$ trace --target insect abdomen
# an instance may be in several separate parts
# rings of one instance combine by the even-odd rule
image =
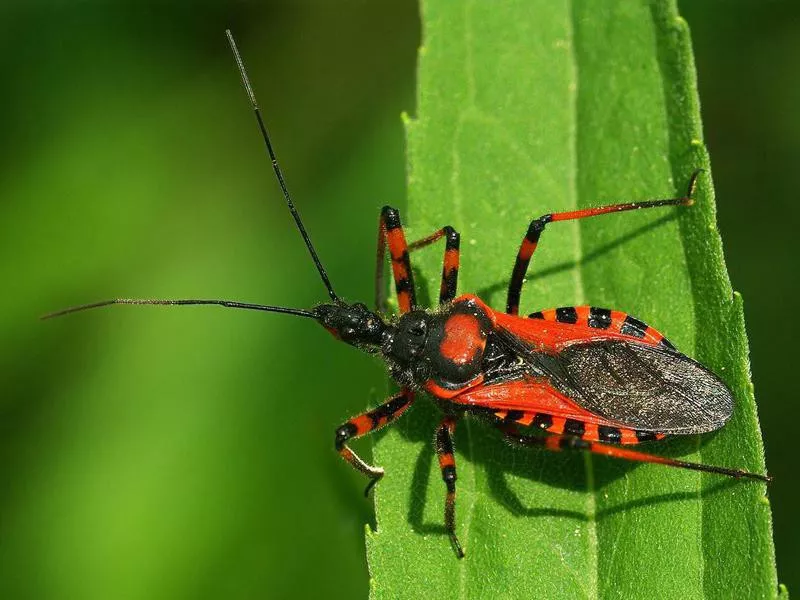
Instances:
[[[551,434],[561,434],[574,436],[587,441],[611,443],[629,445],[650,441],[663,439],[665,435],[660,433],[602,424],[576,419],[557,416],[544,412],[527,412],[515,410],[501,410],[493,413],[496,418],[506,423],[512,423],[545,431]]]
[[[591,306],[570,306],[543,310],[529,314],[528,318],[560,323],[573,326],[577,328],[586,328],[588,335],[603,333],[609,333],[621,335],[670,350],[675,350],[675,346],[658,331],[640,320],[624,312]],[[581,336],[575,336],[578,340]]]

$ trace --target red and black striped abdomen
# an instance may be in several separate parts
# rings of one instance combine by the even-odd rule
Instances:
[[[624,444],[632,444],[664,438],[663,434],[651,431],[638,430],[610,420],[587,410],[543,380],[527,379],[493,385],[476,387],[449,400],[455,403],[474,408],[480,412],[488,411],[497,419],[505,423],[532,427],[554,434],[563,434],[575,436],[585,440]]]
[[[544,310],[530,314],[527,318],[497,312],[493,315],[496,319],[497,324],[516,335],[526,342],[540,349],[559,351],[570,344],[603,339],[621,339],[632,340],[674,351],[675,347],[657,330],[625,312],[589,306],[571,306]]]
[[[603,424],[599,422],[556,416],[543,412],[528,412],[509,410],[507,411],[497,411],[493,413],[496,418],[505,423],[513,423],[527,427],[531,426],[553,434],[571,435],[587,441],[611,443],[627,445],[663,439],[666,434],[629,428],[611,424]]]

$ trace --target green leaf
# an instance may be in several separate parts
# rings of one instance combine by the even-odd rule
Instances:
[[[720,433],[665,442],[649,450],[690,460],[764,472],[765,466],[749,371],[741,298],[732,291],[723,260],[706,149],[703,144],[689,34],[672,1],[555,2],[551,0],[494,2],[426,0],[423,4],[424,44],[420,51],[417,118],[407,122],[410,202],[404,217],[412,240],[449,223],[462,233],[461,292],[476,292],[497,309],[503,308],[511,266],[529,220],[547,212],[630,200],[682,196],[692,170],[704,167],[693,208],[660,209],[551,225],[544,233],[523,292],[521,314],[549,307],[589,303],[630,312],[664,332],[680,349],[707,365],[726,381],[738,399],[734,417]],[[505,445],[496,431],[470,419],[461,420],[456,436],[458,475],[457,529],[468,556],[457,561],[442,526],[444,491],[430,442],[440,415],[431,402],[421,401],[396,426],[379,435],[374,458],[388,473],[376,490],[377,532],[367,532],[372,597],[716,598],[777,596],[770,510],[763,485],[651,465],[638,466],[599,457],[518,450]],[[414,254],[415,278],[427,291],[421,297],[436,298],[442,253],[433,250]]]

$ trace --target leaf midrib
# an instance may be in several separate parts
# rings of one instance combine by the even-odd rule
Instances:
[[[570,133],[571,147],[571,164],[568,189],[572,198],[572,205],[574,209],[580,208],[578,178],[579,120],[578,112],[579,108],[578,102],[580,90],[579,63],[575,45],[574,8],[573,0],[566,0],[568,19],[567,25],[569,56],[571,68],[571,84],[568,88],[570,95],[570,105],[572,128]],[[598,540],[596,514],[596,498],[594,464],[592,455],[588,452],[583,454],[586,480],[586,516],[588,558],[590,562],[589,581],[587,588],[587,598],[597,599],[599,575]],[[582,304],[587,301],[583,279],[581,226],[576,221],[573,225],[574,232],[575,288],[575,299]]]
[[[476,109],[471,37],[472,22],[470,12],[474,0],[464,0],[465,26],[464,30],[466,54],[465,65],[465,77],[467,84],[467,105],[460,113],[453,139],[453,173],[451,179],[453,206],[458,222],[464,223],[463,202],[459,188],[460,160],[458,151],[461,129],[465,113]],[[574,9],[573,0],[566,0],[568,18],[567,27],[569,52],[572,74],[569,90],[569,109],[572,115],[570,178],[568,188],[573,210],[580,207],[578,179],[578,148],[579,144],[578,117],[579,72],[574,36]],[[591,454],[585,453],[584,460],[586,479],[586,517],[588,559],[591,563],[589,583],[585,589],[587,599],[598,599],[599,566],[596,509],[596,498],[594,464]],[[574,296],[580,304],[586,301],[581,261],[582,257],[581,227],[578,221],[565,226],[571,226],[574,243]],[[478,466],[475,462],[472,435],[469,419],[464,419],[463,423],[466,430],[467,450],[473,486],[477,488],[477,474]],[[470,526],[478,498],[473,493],[463,520],[463,540],[470,546]],[[459,598],[468,598],[468,565],[465,560],[459,563]],[[534,270],[530,275],[536,276]]]

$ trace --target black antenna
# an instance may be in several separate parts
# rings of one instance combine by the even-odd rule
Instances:
[[[72,313],[110,305],[117,304],[142,305],[216,305],[231,308],[254,310],[283,313],[312,318],[316,318],[315,314],[309,311],[284,307],[263,305],[224,300],[210,299],[182,299],[174,300],[152,299],[113,299],[71,307],[43,315],[41,319],[48,319]]]
[[[41,319],[48,319],[87,310],[116,304],[139,305],[215,305],[230,308],[253,310],[288,314],[316,319],[317,315],[310,311],[285,307],[264,305],[217,299],[131,299],[119,298],[71,307],[43,315]],[[250,83],[241,58],[230,30],[225,30],[246,91],[252,105],[276,175],[290,211],[305,242],[323,281],[332,299],[338,301],[325,271],[318,257],[291,199],[280,169]]]
[[[263,138],[276,176],[289,209],[332,300],[338,301],[338,297],[335,293],[325,270],[314,248],[303,224],[299,214],[293,203],[280,168],[265,124],[242,59],[230,30],[226,29],[226,35],[240,73],[243,84],[251,104]]]

